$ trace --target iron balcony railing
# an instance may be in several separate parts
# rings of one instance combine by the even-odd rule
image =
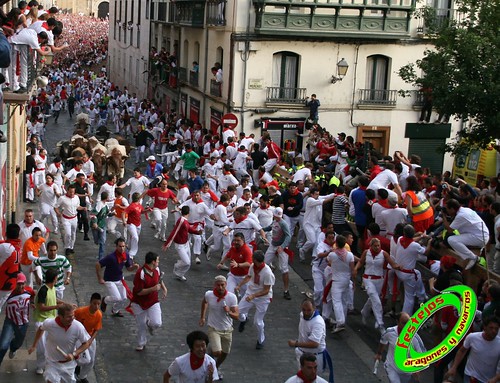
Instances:
[[[397,99],[397,90],[390,90],[368,89],[359,89],[359,105],[389,106],[395,106]]]
[[[193,71],[189,71],[189,84],[193,86],[198,87],[199,85],[199,72]]]
[[[186,82],[188,81],[187,76],[187,68],[183,67],[179,67],[178,70],[178,77],[180,82]]]
[[[453,23],[461,23],[468,17],[463,13],[457,10],[448,8],[444,8],[424,7],[419,10],[417,14],[418,23],[417,28],[417,33],[426,35],[439,33],[440,30],[449,26]]]
[[[267,87],[266,102],[271,103],[299,104],[304,104],[306,95],[307,88],[278,87]]]
[[[226,26],[226,20],[225,16],[226,6],[227,0],[207,0],[207,17],[206,21],[208,26]]]
[[[217,97],[221,97],[222,95],[222,83],[217,82],[215,79],[211,79],[210,84],[210,95]]]

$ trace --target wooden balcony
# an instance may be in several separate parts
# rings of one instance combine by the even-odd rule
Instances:
[[[307,88],[301,88],[279,87],[267,87],[266,96],[266,103],[277,104],[285,104],[304,105],[306,96]]]
[[[381,39],[398,39],[410,36],[410,28],[411,14],[414,9],[416,0],[252,0],[256,11],[256,23],[255,28],[256,32],[262,35],[282,35],[298,37],[309,37],[314,36],[329,37]]]
[[[378,108],[393,108],[396,106],[397,96],[397,90],[388,90],[366,89],[359,89],[359,97],[358,106],[363,109]]]

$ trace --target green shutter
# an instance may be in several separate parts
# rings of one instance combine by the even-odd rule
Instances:
[[[414,154],[420,156],[422,160],[422,167],[426,168],[430,168],[432,173],[440,173],[443,171],[443,167],[444,153],[441,151],[445,143],[445,139],[438,138],[430,139],[421,139],[411,138],[409,141],[409,146],[408,155]]]

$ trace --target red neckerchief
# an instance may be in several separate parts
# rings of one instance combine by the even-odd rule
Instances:
[[[253,264],[254,276],[254,283],[257,284],[260,282],[260,272],[265,266],[265,262],[262,262],[260,266],[256,266],[255,263]]]
[[[58,315],[55,319],[55,322],[66,331],[70,328],[71,325],[67,326],[64,326],[59,316]]]
[[[205,193],[208,193],[210,195],[210,199],[214,202],[218,202],[219,200],[219,199],[215,193],[210,189]]]
[[[304,383],[312,383],[314,382],[314,378],[313,380],[308,380],[304,375],[302,371],[303,370],[299,370],[297,373],[297,377],[298,377],[303,380]]]
[[[143,176],[141,175],[137,176],[134,176],[135,179],[139,179]]]
[[[50,29],[47,22],[43,22],[41,26],[46,30],[49,30]]]
[[[383,207],[387,209],[392,208],[388,203],[388,200],[386,199],[382,199],[377,202]]]
[[[194,203],[198,204],[203,203],[203,201],[200,197],[200,200],[196,202],[192,199],[192,196],[191,199]]]
[[[368,188],[365,186],[359,186],[359,189],[361,190],[365,190]]]
[[[403,236],[404,237],[400,237],[400,244],[406,249],[413,241],[413,239],[412,238],[408,238]]]
[[[227,175],[232,174],[230,171],[224,171],[224,175]]]
[[[249,197],[248,199],[243,196],[241,198],[245,201],[249,201],[250,199]]]
[[[117,258],[119,264],[121,263],[125,263],[127,259],[126,252],[120,253],[119,254],[116,250],[115,253],[115,254]]]
[[[213,292],[214,294],[217,298],[217,302],[219,302],[226,297],[226,296],[228,292],[226,289],[223,295],[221,295],[219,294],[216,288],[215,290],[214,288]]]
[[[193,371],[198,369],[203,365],[204,359],[205,358],[198,358],[192,351],[190,354],[190,366]]]
[[[156,161],[155,160],[151,162],[153,163],[150,163],[151,174],[155,175],[154,174],[154,173],[156,166]]]
[[[295,196],[299,194],[300,192],[298,189],[298,187],[295,192],[296,193],[293,193],[289,191],[289,193],[291,196]]]
[[[342,249],[335,249],[334,252],[341,260],[341,261],[345,262],[347,255],[347,250],[344,248],[340,248]]]
[[[238,153],[239,151],[240,153],[243,152],[247,152],[247,150],[245,149],[238,149]]]
[[[238,224],[245,220],[248,216],[246,215],[244,216],[239,218],[235,218],[235,223]]]
[[[251,196],[254,200],[257,196],[258,198],[259,193],[260,192],[256,192],[251,195]]]
[[[229,131],[227,130],[232,130],[229,128],[225,128],[224,127],[223,132]]]
[[[110,186],[114,186],[114,183],[110,181],[105,182]]]
[[[229,145],[227,146],[236,147],[234,142],[232,142],[227,144]]]
[[[41,158],[45,160],[46,156],[44,155],[39,155]]]

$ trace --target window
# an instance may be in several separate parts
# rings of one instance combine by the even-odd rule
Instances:
[[[273,98],[284,99],[295,99],[297,96],[298,72],[299,66],[299,55],[291,52],[278,52],[273,55],[273,60],[272,85],[275,89]]]
[[[158,6],[158,15],[157,20],[160,21],[166,21],[167,13],[167,4],[165,3],[159,3]]]
[[[146,0],[146,4],[145,9],[146,9],[145,14],[145,18],[148,19],[149,19],[148,11],[150,7],[150,0]],[[141,11],[141,4],[142,4],[140,0],[139,2],[139,11]],[[141,17],[139,15],[139,24],[140,22]]]
[[[392,99],[391,91],[389,91],[389,78],[391,58],[381,55],[372,55],[367,58],[366,77],[366,88],[361,98],[365,101],[379,101],[383,103],[391,98]]]

